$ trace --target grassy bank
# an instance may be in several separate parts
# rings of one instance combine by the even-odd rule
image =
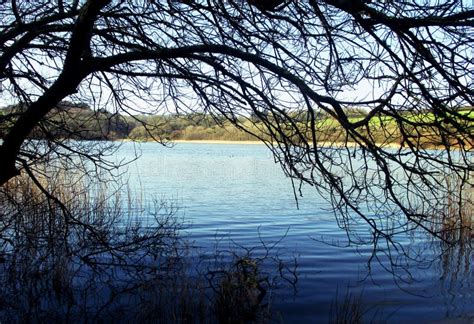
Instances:
[[[293,120],[270,120],[271,126],[266,125],[258,119],[242,118],[237,121],[239,128],[227,121],[217,121],[208,116],[202,115],[187,115],[185,116],[154,116],[146,119],[147,126],[139,125],[129,133],[128,138],[140,141],[149,141],[157,139],[163,139],[173,141],[204,141],[211,143],[255,142],[257,139],[270,140],[274,137],[288,136],[298,142],[303,138],[309,142],[313,142],[313,131],[310,124],[304,117],[292,116]],[[414,146],[424,148],[433,148],[450,146],[457,147],[463,145],[468,149],[472,148],[472,138],[466,135],[474,126],[474,111],[470,109],[459,112],[461,117],[440,118],[431,113],[414,113],[406,112],[401,115],[402,120],[387,116],[374,116],[365,124],[358,127],[356,131],[371,142],[386,147],[393,147]],[[314,125],[316,141],[320,146],[327,146],[356,145],[361,139],[353,136],[342,126],[338,120],[327,115],[321,115]],[[359,112],[359,116],[350,116],[349,120],[352,124],[362,120],[366,117]],[[456,130],[461,126],[466,130],[461,134]]]

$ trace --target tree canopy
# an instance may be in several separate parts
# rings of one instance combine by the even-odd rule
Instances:
[[[35,1],[1,1],[0,12],[0,87],[2,101],[23,107],[12,114],[0,114],[0,128],[5,133],[0,149],[0,185],[24,171],[33,176],[35,166],[54,157],[59,159],[73,155],[109,168],[101,157],[103,152],[67,139],[67,130],[59,136],[48,128],[49,116],[61,101],[84,102],[96,111],[107,109],[111,116],[129,115],[145,126],[138,113],[202,113],[230,122],[245,131],[256,133],[272,151],[288,176],[314,187],[332,202],[342,227],[347,229],[361,221],[369,225],[373,235],[366,240],[391,242],[394,233],[416,226],[444,239],[445,228],[434,221],[432,215],[443,215],[454,205],[461,207],[467,202],[466,190],[472,188],[472,109],[459,109],[474,106],[474,29],[474,9],[472,1],[454,0],[378,1],[356,0],[235,0],[113,1],[109,0]],[[30,140],[33,130],[43,132],[47,144],[40,149]],[[458,207],[454,227],[463,226],[463,214]],[[321,114],[331,117],[333,127],[321,124]],[[361,108],[367,113],[357,117],[349,113]],[[402,139],[395,145],[389,140],[393,134]],[[253,127],[248,127],[241,120],[249,120]],[[338,131],[337,142],[330,134]]]

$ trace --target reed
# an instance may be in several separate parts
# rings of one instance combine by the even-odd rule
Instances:
[[[270,292],[277,287],[274,279],[271,283],[268,279],[295,272],[296,264],[288,266],[266,247],[264,256],[254,256],[247,248],[240,254],[236,249],[216,252],[205,263],[199,252],[193,248],[183,233],[184,220],[178,216],[178,209],[170,202],[156,199],[146,203],[128,190],[126,186],[111,190],[110,184],[91,182],[85,176],[72,176],[62,171],[55,174],[35,174],[35,180],[25,175],[13,179],[0,189],[0,320],[5,322],[80,321],[200,322],[241,322],[257,318],[265,322],[270,311]]]

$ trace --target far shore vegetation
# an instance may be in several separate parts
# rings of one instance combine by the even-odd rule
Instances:
[[[178,141],[213,141],[244,142],[271,139],[272,135],[260,124],[259,119],[263,116],[239,116],[234,123],[229,122],[223,115],[220,119],[210,115],[194,113],[190,114],[140,115],[114,114],[105,110],[93,110],[86,104],[63,101],[38,128],[30,134],[30,138],[43,138],[45,133],[58,137],[88,140]],[[454,120],[467,128],[474,128],[474,107],[465,106],[456,111],[462,118],[450,117],[445,119],[436,116],[431,112],[414,112],[408,111],[401,113],[407,123],[401,127],[393,117],[373,115],[367,124],[359,126],[365,134],[373,138],[375,143],[382,145],[406,146],[404,138],[411,138],[416,145],[422,147],[434,147],[448,143],[463,143],[462,139],[457,138],[457,134],[453,131],[450,137],[442,136],[436,131],[441,124],[444,129],[456,128],[449,124]],[[335,118],[324,112],[317,112],[315,116],[316,142],[321,143],[355,143],[356,139],[347,136],[345,129]],[[286,112],[296,123],[290,126],[281,121],[281,126],[286,134],[296,137],[303,135],[312,142],[311,128],[305,112]],[[21,107],[15,106],[0,108],[0,119],[9,121],[0,131],[0,139],[8,132],[8,125],[13,125],[16,118],[21,112]],[[353,123],[367,118],[367,111],[362,108],[346,108],[345,112],[349,122]],[[264,118],[273,119],[278,123],[279,116],[271,116],[265,115]]]

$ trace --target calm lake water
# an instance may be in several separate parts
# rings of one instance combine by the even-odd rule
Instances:
[[[332,304],[337,300],[342,301],[347,292],[360,298],[369,320],[396,322],[434,322],[446,319],[462,319],[467,323],[472,323],[474,316],[474,277],[471,266],[474,256],[470,246],[463,249],[453,249],[438,258],[442,246],[421,234],[401,239],[405,247],[422,250],[427,259],[434,257],[434,261],[409,264],[409,275],[398,278],[384,268],[390,266],[386,260],[372,262],[370,272],[367,263],[372,252],[372,246],[347,246],[347,233],[338,227],[329,204],[312,189],[304,187],[298,208],[294,197],[290,180],[286,178],[266,147],[262,145],[239,145],[179,143],[173,148],[165,148],[155,143],[134,144],[125,142],[116,155],[118,159],[129,158],[138,150],[141,154],[140,158],[128,166],[128,175],[133,190],[141,190],[146,198],[156,197],[174,200],[179,209],[177,214],[183,217],[189,226],[185,231],[202,251],[212,250],[218,239],[221,246],[233,242],[248,247],[259,245],[261,240],[267,243],[275,242],[285,236],[278,245],[280,255],[282,259],[296,257],[298,262],[298,280],[296,296],[288,287],[277,290],[273,302],[274,308],[284,322],[324,323],[328,321]]]

